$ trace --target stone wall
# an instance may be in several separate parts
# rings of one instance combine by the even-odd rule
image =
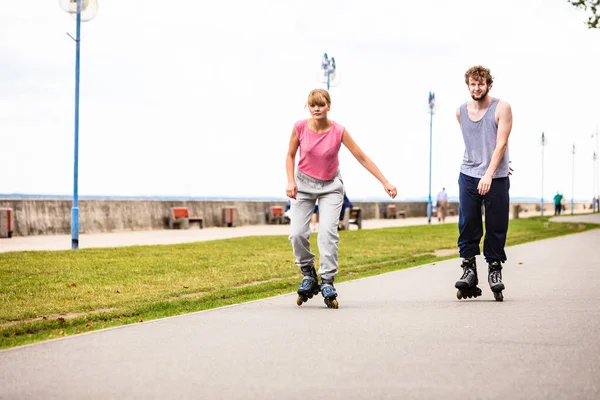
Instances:
[[[235,207],[235,225],[257,225],[266,223],[266,214],[270,206],[286,206],[286,201],[178,201],[156,200],[80,200],[80,233],[89,233],[167,229],[171,207],[180,206],[188,207],[191,216],[204,216],[204,227],[225,226],[223,218],[223,208]],[[0,208],[12,208],[14,215],[14,236],[69,234],[71,230],[71,200],[27,199],[0,199]],[[387,205],[395,204],[397,211],[404,211],[406,217],[422,217],[427,215],[427,202],[393,202],[353,202],[354,206],[362,208],[363,219],[374,219],[385,218]],[[523,215],[539,213],[539,203],[520,203]],[[553,204],[545,204],[546,215],[553,213]],[[451,203],[450,208],[456,216],[458,212],[458,203]],[[575,208],[581,210],[589,205],[577,203]]]

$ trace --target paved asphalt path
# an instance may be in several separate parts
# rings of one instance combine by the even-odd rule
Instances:
[[[483,296],[475,300],[456,300],[454,283],[461,273],[457,259],[338,284],[340,309],[326,309],[320,296],[298,308],[295,293],[233,306],[121,327],[0,351],[0,399],[417,399],[600,399],[600,229],[587,232],[511,247],[503,273],[506,286],[504,302],[495,302],[486,281],[484,260],[478,259]],[[576,218],[600,223],[599,215]]]

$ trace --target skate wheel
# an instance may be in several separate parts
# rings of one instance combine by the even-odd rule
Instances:
[[[298,306],[301,306],[303,303],[304,302],[302,297],[300,295],[299,297],[298,295],[297,300],[296,302]]]
[[[325,302],[326,306],[329,308],[337,309],[339,306],[339,304],[336,299],[331,299],[333,300],[326,299]]]
[[[502,292],[494,292],[494,297],[496,301],[500,301],[501,303],[503,300],[503,296]]]
[[[458,290],[457,292],[457,296],[458,300],[461,300],[462,298],[462,294],[461,290]]]

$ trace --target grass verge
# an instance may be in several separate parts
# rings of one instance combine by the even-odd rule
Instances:
[[[0,349],[99,329],[171,316],[259,299],[295,291],[300,279],[298,268],[294,265],[291,247],[285,236],[261,236],[174,245],[139,246],[71,251],[52,251],[0,253]],[[457,224],[435,225],[340,232],[340,272],[336,278],[337,282],[379,274],[457,256],[436,257],[435,250],[456,248]],[[592,224],[568,223],[550,223],[547,216],[511,220],[507,246],[599,228]],[[316,252],[316,235],[312,234],[311,243]]]

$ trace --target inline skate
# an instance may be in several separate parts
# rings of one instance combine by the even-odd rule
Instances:
[[[495,301],[503,301],[503,295],[502,291],[506,288],[502,281],[502,276],[501,272],[502,268],[501,262],[497,261],[494,261],[488,264],[488,281],[491,289],[494,295]]]
[[[474,257],[470,259],[464,259],[461,265],[462,270],[463,268],[463,273],[460,279],[456,282],[455,287],[458,289],[457,294],[457,299],[475,298],[482,295],[482,291],[478,286],[477,288],[478,280],[476,262]]]
[[[321,291],[324,301],[328,308],[332,308],[336,309],[340,306],[336,298],[337,297],[337,293],[333,285],[333,281],[330,282],[323,282],[321,286]]]
[[[298,296],[297,299],[297,305],[300,306],[305,302],[306,302],[310,299],[315,295],[319,293],[320,289],[316,272],[313,266],[305,275],[297,291]]]

